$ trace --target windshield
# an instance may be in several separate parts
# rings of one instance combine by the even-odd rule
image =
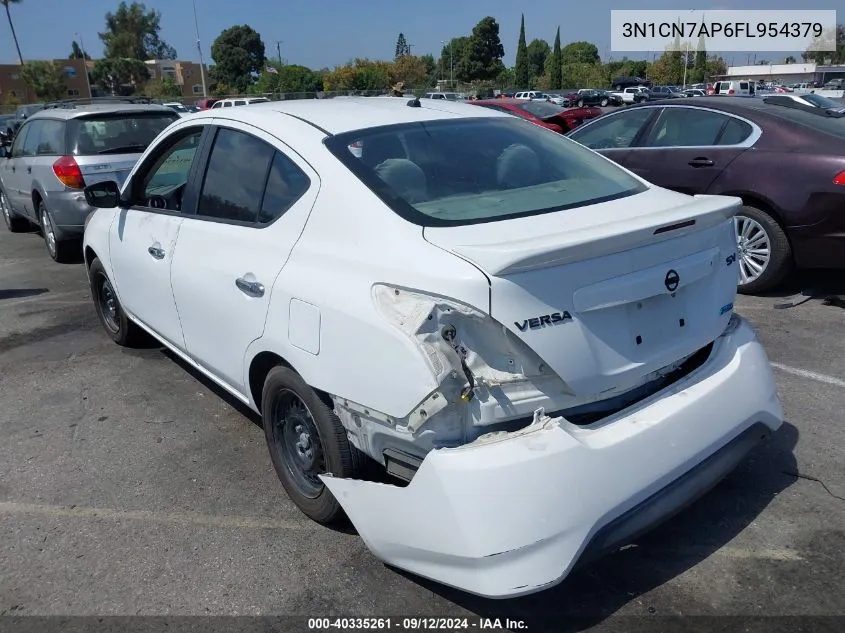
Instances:
[[[539,118],[544,118],[557,115],[564,111],[563,107],[553,103],[542,101],[533,101],[524,103],[518,105],[519,108]]]
[[[89,155],[127,153],[142,153],[153,139],[171,123],[180,118],[175,112],[134,112],[132,113],[115,113],[92,115],[70,119],[68,123],[68,132],[73,156]]]
[[[809,94],[802,95],[802,98],[813,105],[821,108],[839,110],[845,108],[845,103],[837,102],[823,96],[811,93]]]
[[[605,158],[572,141],[526,121],[510,117],[484,118],[421,122],[374,128],[332,136],[325,141],[327,148],[392,209],[407,220],[423,226],[463,225],[538,214],[594,204],[633,195],[646,190],[647,186]]]

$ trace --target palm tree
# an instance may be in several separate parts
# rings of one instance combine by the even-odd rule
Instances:
[[[0,0],[0,4],[1,2],[5,8],[9,24],[12,34],[19,58],[22,67],[24,63],[22,56],[19,44],[16,35],[11,17],[9,5],[19,3],[22,1],[20,0]]]

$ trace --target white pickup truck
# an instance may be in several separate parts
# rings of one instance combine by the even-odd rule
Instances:
[[[640,103],[640,102],[649,100],[650,94],[648,88],[641,86],[633,87],[624,88],[623,91],[611,93],[612,95],[617,96],[626,104]]]

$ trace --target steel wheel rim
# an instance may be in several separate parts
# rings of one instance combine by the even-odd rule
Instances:
[[[766,270],[771,259],[771,243],[768,235],[762,225],[754,219],[744,216],[734,216],[734,223],[737,239],[737,243],[739,270],[739,284],[744,285],[756,281]]]
[[[99,308],[107,328],[114,333],[118,332],[120,328],[119,319],[119,312],[117,299],[113,289],[109,281],[102,275],[98,290],[98,296]]]
[[[52,256],[56,254],[56,240],[51,221],[47,212],[46,208],[43,208],[41,214],[41,223],[48,249]]]
[[[326,472],[324,451],[313,415],[303,400],[291,390],[283,389],[277,396],[270,422],[273,426],[274,448],[290,478],[300,494],[311,499],[318,497],[323,491],[323,484],[318,475]]]

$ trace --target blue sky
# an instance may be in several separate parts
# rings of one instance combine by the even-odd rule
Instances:
[[[248,24],[259,32],[270,56],[275,56],[276,40],[281,40],[282,58],[288,63],[299,63],[313,68],[332,67],[356,57],[391,58],[399,31],[404,32],[414,54],[432,53],[437,56],[443,40],[469,33],[477,21],[489,14],[498,20],[507,65],[513,64],[521,12],[525,12],[527,40],[537,37],[552,41],[559,24],[562,43],[583,39],[597,44],[601,57],[625,55],[610,51],[610,9],[801,9],[794,0],[745,0],[742,4],[726,0],[691,2],[680,0],[653,0],[646,5],[624,0],[532,0],[522,3],[505,0],[390,0],[326,0],[312,3],[259,0],[196,0],[203,54],[210,61],[210,44],[222,30],[235,24]],[[24,59],[46,59],[67,57],[77,33],[81,34],[88,54],[99,58],[103,49],[97,33],[104,28],[104,14],[118,6],[118,0],[26,0],[10,7]],[[145,6],[161,11],[162,38],[176,48],[180,59],[198,60],[191,0],[146,0]],[[4,12],[0,11],[0,63],[16,63],[17,57]],[[843,9],[843,0],[814,0],[811,9]],[[745,64],[749,53],[721,53],[729,63]],[[778,61],[778,53],[760,53],[757,58]],[[629,58],[644,58],[645,54],[628,53]],[[840,11],[838,22],[845,20],[845,13]],[[781,58],[793,51],[783,51]]]

